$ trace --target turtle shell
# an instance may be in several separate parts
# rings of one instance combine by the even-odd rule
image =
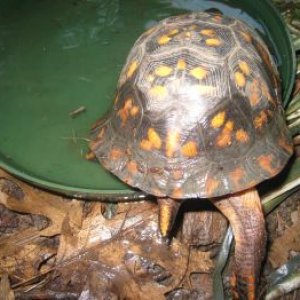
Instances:
[[[143,191],[160,197],[167,196],[174,198],[215,197],[237,192],[252,187],[280,172],[293,152],[291,140],[285,121],[281,101],[280,81],[275,63],[266,46],[257,33],[239,20],[215,14],[201,12],[167,18],[140,36],[132,48],[120,76],[116,97],[111,112],[94,127],[90,147],[102,165],[126,183]]]

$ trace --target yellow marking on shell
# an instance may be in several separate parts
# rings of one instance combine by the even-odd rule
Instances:
[[[250,103],[253,108],[255,106],[260,102],[261,98],[261,91],[259,86],[259,82],[255,79],[254,79],[250,86],[250,93],[249,97]]]
[[[242,71],[244,75],[249,76],[251,71],[249,66],[247,62],[243,61],[240,61],[239,63],[239,67],[241,71]]]
[[[110,153],[110,159],[115,160],[117,160],[121,158],[123,153],[120,149],[115,148],[111,150]]]
[[[190,39],[192,35],[190,31],[186,31],[188,32],[185,32],[185,38]]]
[[[249,136],[245,130],[241,129],[239,129],[238,131],[237,129],[235,136],[236,134],[236,140],[239,142],[245,143],[249,141]]]
[[[156,97],[160,99],[165,98],[167,96],[168,92],[166,87],[160,85],[156,85],[154,86],[150,89],[150,93],[152,97]]]
[[[261,168],[267,172],[272,176],[276,174],[278,170],[272,166],[272,162],[274,158],[272,154],[267,154],[269,155],[261,155],[257,160]]]
[[[197,29],[199,27],[196,25],[192,25],[188,27],[188,29],[193,31]]]
[[[147,151],[151,151],[152,149],[152,144],[149,140],[145,139],[143,139],[140,143],[140,148],[143,150]]]
[[[260,129],[267,121],[268,120],[267,115],[265,111],[261,111],[259,115],[254,118],[254,126],[256,129]]]
[[[165,65],[161,65],[156,68],[154,72],[156,76],[163,77],[167,76],[171,74],[173,70],[171,67]]]
[[[138,66],[138,61],[135,60],[131,62],[127,70],[126,76],[128,77],[126,78],[131,78],[134,73],[136,70]]]
[[[211,37],[215,35],[216,35],[216,34],[215,30],[211,29],[204,29],[200,31],[200,35],[201,33],[202,35]]]
[[[205,189],[208,196],[213,195],[216,190],[219,186],[219,181],[213,178],[208,178],[206,182],[206,184]]]
[[[241,88],[245,86],[246,82],[245,76],[243,75],[244,74],[238,71],[236,71],[234,75],[235,79],[235,81],[238,87],[242,87]]]
[[[137,163],[135,161],[131,161],[127,163],[127,169],[130,173],[135,174],[139,171],[138,170]]]
[[[278,142],[278,143],[280,146],[282,148],[287,152],[290,154],[294,153],[293,152],[293,145],[289,143],[288,142],[286,138],[285,137],[281,137]]]
[[[234,186],[238,188],[240,186],[240,182],[245,176],[245,170],[240,167],[237,167],[237,168],[230,172],[229,173],[229,177],[232,182],[233,182]]]
[[[168,43],[171,39],[172,38],[167,35],[163,35],[159,37],[157,41],[159,45],[164,45]]]
[[[171,198],[179,199],[183,197],[183,193],[184,194],[182,189],[180,188],[175,188],[172,192],[171,196],[173,197]]]
[[[176,28],[171,30],[168,32],[168,35],[172,35],[170,36],[175,35],[180,31]]]
[[[241,36],[242,36],[245,41],[250,43],[252,40],[252,39],[251,35],[247,32],[240,31]]]
[[[197,67],[193,69],[190,72],[191,75],[196,78],[200,80],[204,79],[206,76],[208,72],[208,71],[201,67]]]
[[[177,69],[181,70],[185,70],[186,66],[186,63],[184,59],[179,59],[177,63]]]
[[[224,123],[225,121],[226,113],[227,112],[223,111],[218,113],[212,118],[211,122],[211,126],[214,128],[218,128],[221,127]]]
[[[169,157],[173,157],[174,154],[178,147],[178,144],[180,136],[178,131],[173,131],[169,130],[167,134],[166,141],[166,156]]]
[[[148,139],[153,146],[154,148],[159,149],[161,148],[162,142],[160,137],[157,132],[156,132],[154,128],[149,128],[148,131]]]
[[[139,113],[139,107],[137,106],[133,106],[130,111],[130,115],[134,117]]]
[[[192,141],[190,141],[186,143],[181,147],[181,153],[186,157],[191,158],[197,156],[198,152],[198,148],[196,142]]]
[[[223,42],[219,39],[215,38],[209,38],[208,40],[207,38],[205,42],[207,46],[209,46],[216,47],[221,45],[222,43]]]

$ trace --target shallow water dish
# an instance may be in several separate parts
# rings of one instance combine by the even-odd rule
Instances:
[[[295,69],[295,60],[292,44],[284,22],[269,1],[254,1],[250,0],[238,1],[195,1],[167,0],[138,2],[113,0],[109,1],[61,1],[57,0],[31,1],[12,0],[0,3],[0,118],[1,122],[0,139],[0,167],[36,185],[52,190],[79,197],[110,198],[143,197],[143,193],[133,190],[105,170],[97,163],[86,161],[84,157],[87,150],[87,140],[90,126],[98,116],[103,115],[111,105],[120,70],[133,43],[145,29],[163,18],[188,12],[212,8],[217,8],[225,14],[240,18],[257,29],[271,49],[279,68],[282,80],[284,100],[285,105],[291,93]],[[87,110],[73,118],[68,114],[82,106]]]

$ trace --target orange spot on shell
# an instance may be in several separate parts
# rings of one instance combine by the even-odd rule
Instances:
[[[182,70],[184,70],[186,68],[186,64],[185,60],[181,59],[179,59],[177,63],[177,69]]]
[[[249,97],[250,103],[252,107],[256,106],[260,101],[261,97],[261,91],[259,86],[259,82],[255,79],[254,79],[251,84],[250,86]]]
[[[243,61],[240,61],[239,63],[239,67],[242,72],[247,76],[249,76],[251,71],[249,66],[247,62]]]
[[[230,120],[228,120],[225,125],[224,127],[224,131],[231,132],[233,130],[234,126],[234,122]]]
[[[200,35],[201,33],[202,35],[211,37],[215,35],[216,35],[216,34],[215,30],[211,29],[204,29],[200,31]]]
[[[148,139],[153,146],[154,148],[159,149],[161,148],[162,142],[160,137],[156,131],[152,128],[149,128],[148,131]]]
[[[235,81],[238,87],[242,87],[241,88],[245,86],[246,82],[245,76],[243,75],[244,74],[238,71],[237,71],[234,73]]]
[[[257,130],[258,129],[262,128],[264,124],[266,124],[268,120],[267,115],[265,111],[261,111],[259,115],[254,118],[254,126]]]
[[[210,196],[214,194],[216,190],[219,186],[219,181],[213,178],[208,178],[206,182],[206,186],[205,187],[207,195]]]
[[[139,107],[137,106],[133,106],[130,111],[131,116],[135,117],[139,112]]]
[[[238,188],[240,186],[240,182],[245,176],[245,170],[239,167],[235,169],[229,173],[230,180],[231,180],[236,188]]]
[[[171,39],[168,35],[163,35],[159,37],[157,41],[159,45],[164,45],[168,43]]]
[[[169,157],[173,157],[174,153],[177,149],[178,148],[178,144],[180,136],[178,131],[170,131],[172,130],[168,131],[166,139],[166,156]]]
[[[135,60],[131,62],[127,70],[127,74],[126,72],[127,78],[131,78],[132,76],[136,70],[138,66],[138,61]]]
[[[232,141],[231,140],[231,131],[223,129],[220,135],[217,136],[216,141],[216,145],[219,147],[223,148],[231,145]]]
[[[252,39],[251,35],[247,32],[240,31],[240,33],[243,39],[247,42],[251,42],[252,40]]]
[[[149,140],[145,139],[143,139],[140,143],[140,148],[146,151],[151,151],[152,149],[152,144]]]
[[[273,156],[272,154],[267,154],[269,155],[261,155],[257,160],[259,164],[260,167],[272,176],[276,174],[277,173],[277,169],[272,166]]]
[[[245,143],[249,141],[249,136],[245,130],[241,129],[240,129],[236,131],[236,140],[239,142]]]
[[[207,46],[209,46],[216,47],[221,45],[222,43],[222,41],[216,38],[210,38],[205,41],[205,42]]]
[[[287,141],[288,140],[284,137],[281,137],[278,142],[278,143],[280,146],[282,148],[287,152],[290,154],[294,153],[293,152],[293,145]]]
[[[198,148],[196,143],[194,141],[190,141],[186,143],[181,147],[181,153],[185,156],[189,158],[191,158],[197,156],[198,152]]]
[[[127,163],[127,168],[130,173],[135,174],[139,171],[138,170],[137,163],[135,161],[131,161]]]
[[[218,128],[221,127],[224,123],[225,121],[226,113],[227,112],[223,111],[218,113],[212,118],[211,122],[211,126],[214,128]]]
[[[110,159],[115,160],[117,160],[121,158],[123,154],[123,152],[119,149],[115,148],[111,150],[110,153]]]

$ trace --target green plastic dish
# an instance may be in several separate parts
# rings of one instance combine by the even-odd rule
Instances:
[[[269,1],[258,1],[248,0],[240,1],[148,0],[141,1],[135,0],[93,0],[89,1],[71,0],[25,0],[8,0],[0,2],[0,167],[17,176],[38,186],[75,197],[120,199],[135,198],[144,198],[144,193],[132,189],[104,170],[99,164],[85,160],[89,130],[92,123],[110,108],[119,74],[128,52],[136,39],[148,27],[167,16],[215,7],[227,15],[232,15],[247,22],[258,30],[267,42],[278,64],[283,84],[284,104],[288,101],[294,80],[295,68],[294,53],[290,37],[282,19]],[[87,110],[75,118],[70,118],[69,113],[83,105]]]

